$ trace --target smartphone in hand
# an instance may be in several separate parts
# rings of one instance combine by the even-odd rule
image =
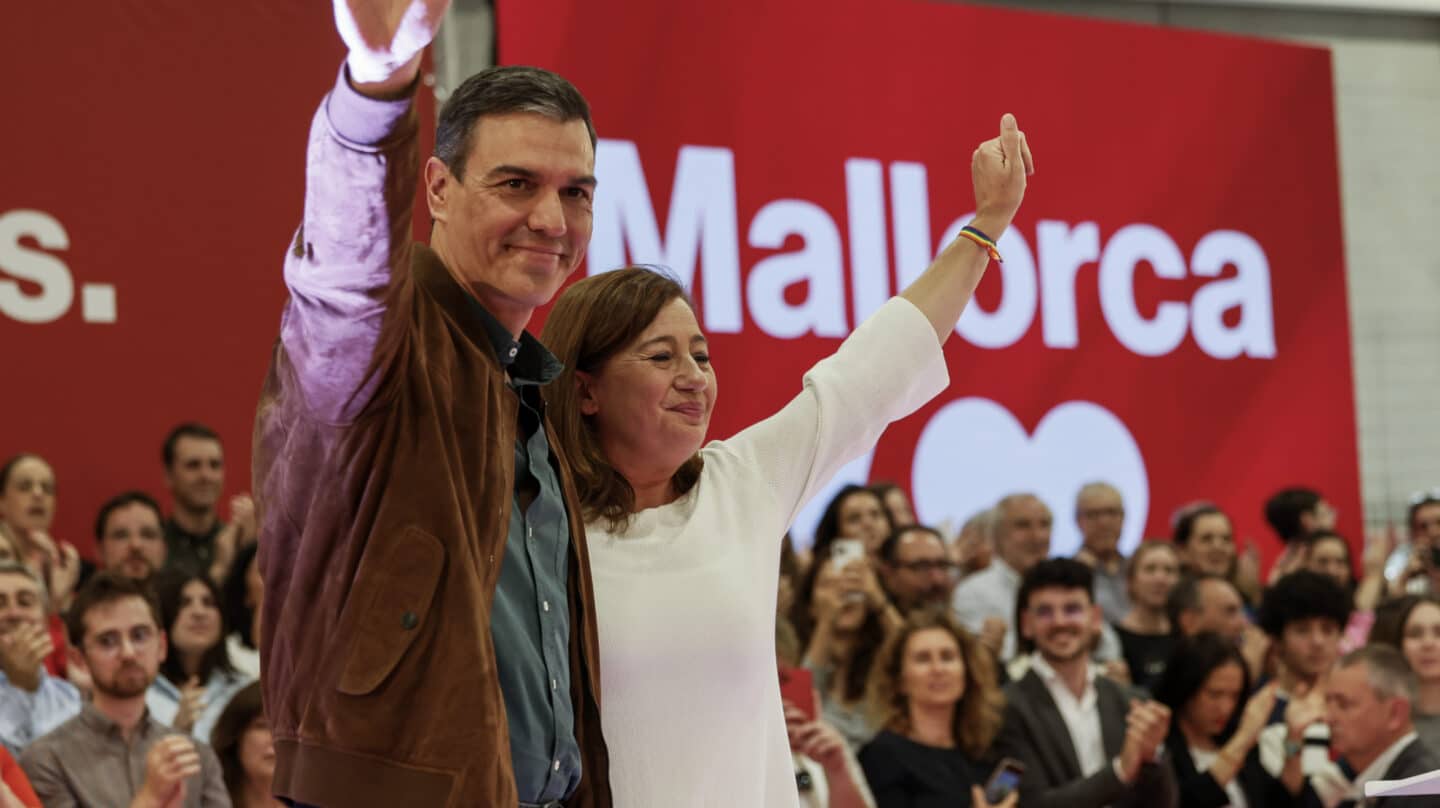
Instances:
[[[1001,802],[1018,788],[1025,766],[1017,760],[1008,757],[1001,760],[993,771],[984,788],[984,794],[986,802],[993,806]]]
[[[817,718],[813,677],[811,670],[801,667],[781,667],[780,672],[780,689],[782,700],[788,702],[804,713],[809,721],[814,722]]]

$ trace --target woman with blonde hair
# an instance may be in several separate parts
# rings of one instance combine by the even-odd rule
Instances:
[[[989,749],[1002,723],[1004,700],[990,656],[949,611],[936,609],[913,612],[882,649],[870,678],[868,699],[874,722],[883,728],[859,755],[878,808],[992,808],[980,790],[990,771]],[[996,805],[1005,808],[1013,808],[1018,798],[1017,790]]]
[[[675,280],[641,266],[606,272],[581,280],[559,295],[541,338],[565,368],[545,392],[553,430],[550,446],[563,447],[581,511],[568,517],[585,521],[600,649],[601,711],[615,805],[794,807],[796,788],[775,666],[774,633],[780,540],[799,512],[845,465],[872,448],[888,424],[915,411],[945,388],[949,377],[941,346],[952,332],[1023,197],[1030,157],[1013,116],[1006,115],[1000,137],[987,142],[971,156],[977,213],[969,230],[942,250],[928,270],[856,328],[837,350],[806,373],[794,398],[778,412],[726,439],[705,443],[718,387],[708,343],[685,289]]]

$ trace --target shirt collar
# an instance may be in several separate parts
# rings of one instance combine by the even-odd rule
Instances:
[[[992,559],[991,565],[996,569],[996,574],[1007,584],[1013,587],[1018,587],[1022,578],[1019,573],[996,554]]]
[[[1378,757],[1363,771],[1358,774],[1353,781],[1357,790],[1363,790],[1364,783],[1374,780],[1381,780],[1394,761],[1409,744],[1418,738],[1418,733],[1413,730],[1397,740]]]
[[[87,701],[82,705],[80,716],[81,721],[90,729],[100,735],[108,737],[122,737],[119,725],[95,706],[93,702]],[[137,737],[143,737],[147,735],[154,723],[151,718],[147,707],[143,713],[137,728]]]
[[[481,323],[501,365],[509,371],[512,380],[516,385],[531,384],[545,384],[554,379],[563,369],[563,364],[537,340],[527,332],[522,332],[519,341],[515,340],[509,331],[473,296],[467,296],[470,306]]]
[[[1068,691],[1068,686],[1062,682],[1058,673],[1044,658],[1040,651],[1036,650],[1030,656],[1030,666],[1048,687],[1065,687]],[[1089,663],[1087,658],[1086,663],[1086,695],[1093,691],[1094,682],[1097,674],[1096,666]]]

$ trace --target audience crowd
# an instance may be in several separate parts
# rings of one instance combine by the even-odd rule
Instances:
[[[1265,518],[1285,547],[1263,584],[1253,545],[1238,552],[1230,516],[1218,504],[1197,500],[1178,509],[1169,539],[1146,539],[1126,555],[1119,543],[1127,512],[1119,489],[1097,480],[1064,504],[1017,491],[966,521],[957,533],[919,523],[904,490],[892,484],[844,487],[829,504],[806,551],[785,542],[777,601],[776,649],[797,787],[806,808],[1003,808],[1348,806],[1364,804],[1365,782],[1401,779],[1440,768],[1440,491],[1417,495],[1409,507],[1406,540],[1371,535],[1358,565],[1322,494],[1302,487],[1276,492],[1264,505]],[[160,450],[171,510],[143,491],[122,491],[101,505],[95,519],[96,562],[82,560],[74,545],[50,533],[56,510],[56,473],[42,456],[20,453],[0,465],[0,806],[275,806],[270,787],[275,758],[258,684],[260,581],[254,502],[234,496],[221,519],[226,462],[218,434],[193,422],[173,429]],[[1074,519],[1083,543],[1072,558],[1052,557],[1051,532],[1057,511]],[[1440,805],[1440,798],[1413,798],[1404,805]]]

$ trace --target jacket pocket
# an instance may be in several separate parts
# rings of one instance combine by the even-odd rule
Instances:
[[[365,695],[375,690],[393,671],[425,625],[443,571],[446,552],[438,538],[411,526],[399,538],[377,547],[373,540],[362,558],[352,593],[357,619],[353,624],[354,635],[338,685],[339,691],[349,695]]]

